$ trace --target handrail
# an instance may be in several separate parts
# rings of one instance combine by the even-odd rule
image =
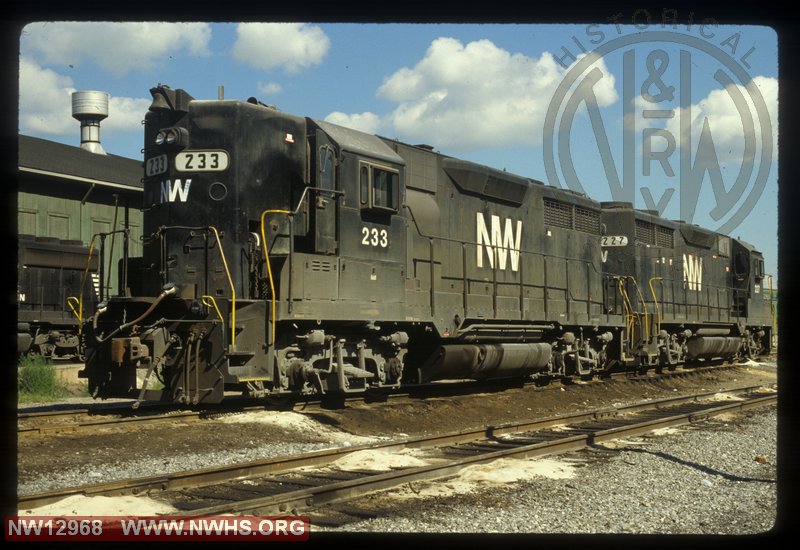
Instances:
[[[594,262],[581,258],[551,254],[547,254],[543,252],[520,249],[519,251],[520,255],[527,254],[544,258],[550,258],[563,260],[569,262],[580,262],[589,265],[597,273],[615,278],[621,277],[619,275],[606,271],[598,270]],[[408,211],[417,233],[422,238],[447,242],[457,243],[462,246],[469,245],[477,246],[481,244],[476,241],[458,239],[426,234],[420,228],[410,204],[403,204]],[[708,283],[703,283],[710,289],[714,288],[716,289],[731,290],[731,287],[715,285]],[[511,248],[500,245],[492,247],[502,250],[506,250],[510,252]],[[664,303],[688,305],[688,301],[682,302],[676,302],[674,299],[670,302]],[[674,279],[670,278],[669,281],[686,283],[680,279]],[[723,309],[719,307],[714,309]]]
[[[272,326],[270,347],[274,346],[276,329],[275,323],[276,309],[276,295],[274,285],[274,280],[269,259],[266,236],[264,226],[265,216],[270,213],[283,214],[292,217],[298,213],[306,198],[308,191],[317,191],[339,195],[345,195],[343,190],[326,189],[308,186],[304,188],[297,205],[294,210],[272,209],[263,211],[260,217],[260,228],[262,241],[270,286],[271,296],[271,312]]]
[[[442,242],[458,243],[462,248],[462,256],[466,257],[466,245],[478,246],[482,245],[476,241],[457,239],[435,235],[430,235],[422,231],[417,220],[412,207],[408,204],[403,204],[410,214],[410,218],[419,237],[427,239],[432,243],[435,239]],[[561,256],[538,251],[519,249],[520,256],[527,255],[544,258],[551,258],[571,262],[579,262],[587,265],[595,273],[618,278],[618,275],[598,269],[596,263],[590,260],[568,256]],[[641,297],[645,312],[645,324],[650,315],[638,284],[635,280],[637,292]],[[491,245],[495,251],[499,250],[512,251],[511,247],[503,246],[501,242],[497,246]],[[708,289],[714,288],[726,290],[730,290],[730,287],[707,284]],[[645,338],[650,338],[650,326],[645,326]],[[683,304],[688,307],[688,300],[683,302],[677,302],[673,299],[669,304]],[[660,330],[661,317],[659,306],[658,325]],[[681,280],[669,278],[672,283]],[[632,312],[632,304],[628,298],[630,307]],[[462,279],[467,275],[463,272]],[[585,302],[591,302],[587,298]],[[719,305],[716,309],[722,309]]]
[[[629,276],[617,276],[613,278],[616,279],[618,284],[618,289],[623,299],[623,305],[626,311],[626,330],[631,334],[633,334],[635,326],[635,319],[640,315],[633,308],[623,282]]]
[[[208,307],[213,306],[218,316],[224,327],[224,319],[217,305],[214,297],[209,295],[201,295],[202,303]],[[211,300],[210,304],[205,301],[206,297]]]
[[[406,204],[404,205],[411,215],[411,219],[416,229],[419,236],[426,239],[437,240],[446,242],[457,243],[460,245],[469,245],[480,246],[483,244],[475,241],[451,238],[433,235],[429,235],[422,232],[416,220],[412,208]],[[520,249],[518,254],[529,254],[533,256],[540,256],[544,258],[550,258],[559,259],[567,261],[575,261],[590,264],[596,273],[602,274],[606,272],[598,271],[593,261],[581,258],[566,256],[560,256],[553,254],[546,254],[543,252]],[[499,246],[489,245],[500,250],[505,250],[509,252],[516,252],[516,250],[506,246],[498,245]]]
[[[81,309],[81,305],[79,299],[73,296],[71,296],[66,298],[66,303],[70,308],[80,323],[82,320],[81,314],[75,308],[75,307],[71,301],[75,301],[78,305],[79,310]],[[79,325],[79,335],[80,333],[80,324]]]
[[[231,339],[230,344],[231,350],[235,350],[235,325],[236,295],[235,286],[232,279],[219,232],[215,226],[160,226],[154,234],[147,238],[151,239],[156,237],[168,230],[180,229],[193,231],[194,230],[211,231],[214,233],[228,281],[230,286],[231,294]]]
[[[262,241],[270,286],[271,308],[271,338],[269,344],[270,348],[274,347],[276,336],[276,327],[275,323],[276,311],[276,297],[273,276],[270,263],[266,237],[264,227],[265,215],[274,213],[292,215],[288,210],[272,209],[263,211],[261,215],[260,226]]]
[[[649,322],[649,312],[646,302],[639,286],[634,276],[628,276],[633,282],[638,295],[643,307],[644,311],[644,325],[645,342],[649,342],[650,337]]]
[[[656,332],[660,333],[661,316],[657,298],[653,286],[653,281],[657,280],[661,280],[664,278],[655,276],[657,277],[651,277],[649,281],[649,286],[653,297],[657,315],[657,327]]]
[[[236,297],[235,286],[233,282],[224,252],[218,230],[213,226],[209,226],[208,229],[212,230],[215,236],[226,273],[231,289],[231,340],[230,349],[235,352],[235,317]]]
[[[81,285],[78,299],[78,312],[76,315],[79,321],[78,334],[82,334],[82,325],[83,317],[82,319],[83,307],[83,295],[89,268],[94,250],[94,245],[95,239],[99,234],[94,234],[90,242],[89,251],[85,268],[81,280]],[[102,262],[104,258],[100,257],[98,261]],[[73,306],[70,303],[68,298],[68,303],[72,309]]]

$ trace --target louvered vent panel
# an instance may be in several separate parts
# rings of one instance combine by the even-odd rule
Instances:
[[[550,199],[544,199],[544,224],[569,229],[573,229],[572,220],[572,205],[566,204]]]

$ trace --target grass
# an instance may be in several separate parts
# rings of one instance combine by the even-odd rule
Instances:
[[[29,402],[49,402],[56,401],[65,397],[76,395],[69,385],[58,376],[56,369],[49,360],[40,357],[22,357],[18,363],[18,399],[20,403]]]

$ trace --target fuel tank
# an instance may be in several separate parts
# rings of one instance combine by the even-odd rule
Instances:
[[[687,343],[688,355],[688,359],[701,359],[726,358],[734,356],[738,351],[741,344],[741,339],[737,337],[715,337],[698,336],[689,339]]]
[[[553,348],[548,343],[512,343],[510,344],[452,344],[440,346],[422,370],[423,381],[451,379],[483,379],[508,377],[524,375],[547,366],[551,358]]]

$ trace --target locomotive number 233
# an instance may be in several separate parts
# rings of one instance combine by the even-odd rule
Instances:
[[[175,169],[181,172],[225,171],[228,167],[228,154],[224,151],[184,151],[177,154],[175,158]]]
[[[388,239],[388,233],[386,229],[379,230],[375,228],[362,227],[361,231],[362,235],[362,239],[361,243],[362,245],[386,248],[389,244]]]

